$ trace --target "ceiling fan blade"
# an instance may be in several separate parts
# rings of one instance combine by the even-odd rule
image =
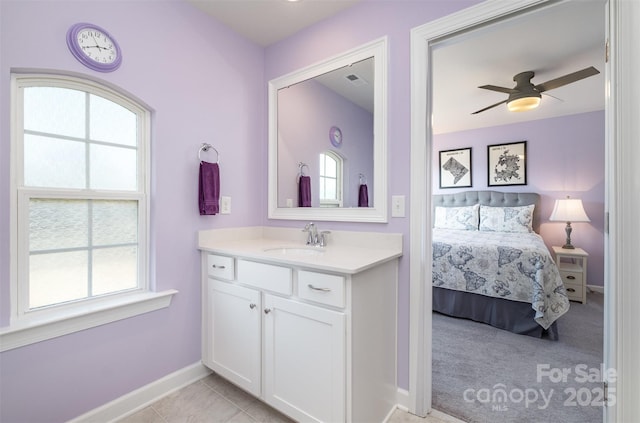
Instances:
[[[495,91],[504,93],[509,94],[510,94],[516,91],[515,90],[511,88],[507,88],[493,85],[485,85],[477,87],[480,88]]]
[[[564,100],[558,97],[552,95],[546,92],[543,92],[545,93],[541,93],[545,96],[546,96],[550,97],[561,102],[564,102]]]
[[[489,106],[477,111],[472,113],[473,114],[477,114],[495,107],[505,103],[509,100],[504,100],[502,101],[497,103]]]
[[[541,93],[545,91],[557,88],[580,80],[600,73],[597,69],[592,66],[576,72],[568,74],[558,78],[536,85],[535,88],[537,90]]]

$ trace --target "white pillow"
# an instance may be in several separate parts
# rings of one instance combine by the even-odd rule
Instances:
[[[445,229],[470,230],[474,231],[478,230],[479,218],[479,204],[471,206],[455,207],[435,207],[435,215],[434,228]]]
[[[533,213],[535,205],[512,207],[492,207],[482,205],[479,214],[480,216],[479,231],[508,232],[524,233],[533,232],[532,225]]]

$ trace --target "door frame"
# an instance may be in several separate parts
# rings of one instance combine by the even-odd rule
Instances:
[[[640,383],[633,379],[640,376],[640,366],[637,359],[640,347],[631,325],[621,326],[621,321],[638,322],[640,315],[638,308],[632,306],[640,294],[639,284],[629,277],[627,283],[617,283],[618,275],[623,282],[634,267],[633,248],[629,248],[640,233],[640,225],[631,211],[640,209],[640,200],[632,182],[640,173],[637,166],[633,169],[632,153],[636,153],[640,129],[633,112],[638,113],[638,96],[633,96],[640,84],[634,74],[640,71],[630,38],[639,31],[634,29],[634,19],[640,15],[640,7],[621,0],[610,0],[605,7],[609,13],[607,38],[611,46],[605,81],[607,86],[605,111],[606,131],[605,212],[611,219],[605,239],[605,296],[604,361],[606,368],[616,368],[618,377],[615,407],[604,407],[604,421],[616,421],[617,416],[640,416],[640,405],[632,398],[640,392]],[[432,300],[431,281],[432,249],[431,243],[432,187],[431,161],[432,149],[432,122],[427,117],[432,115],[431,49],[434,44],[443,38],[494,22],[499,19],[529,12],[560,3],[553,0],[489,0],[413,29],[411,35],[411,151],[410,288],[409,412],[424,417],[431,409],[432,381],[432,341],[431,320]],[[636,205],[630,209],[616,207],[626,195],[626,202]],[[624,80],[628,85],[623,92],[616,83]],[[625,132],[617,130],[622,122],[626,123]],[[625,221],[625,233],[618,230]],[[628,182],[623,188],[619,183],[622,179]]]

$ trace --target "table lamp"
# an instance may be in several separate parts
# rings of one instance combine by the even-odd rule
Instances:
[[[549,220],[552,221],[562,221],[566,222],[566,226],[565,230],[566,234],[566,244],[561,248],[568,249],[574,249],[575,247],[571,244],[571,240],[570,236],[572,231],[571,222],[591,222],[585,211],[581,199],[573,199],[568,197],[565,199],[560,199],[556,200],[554,208]]]

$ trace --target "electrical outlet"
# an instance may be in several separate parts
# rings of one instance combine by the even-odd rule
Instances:
[[[231,212],[231,197],[227,196],[222,196],[220,199],[220,214],[230,214]]]
[[[392,217],[405,217],[405,196],[403,195],[396,195],[392,196],[392,211],[391,213]]]

